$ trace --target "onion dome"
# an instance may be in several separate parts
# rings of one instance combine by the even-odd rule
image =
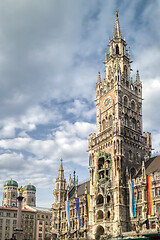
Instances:
[[[29,191],[27,190],[32,191],[36,191],[36,187],[33,185],[30,184],[23,187],[24,192],[25,191]]]
[[[15,181],[11,179],[12,180],[9,180],[5,181],[4,186],[4,187],[7,186],[13,186],[18,187],[18,183]]]

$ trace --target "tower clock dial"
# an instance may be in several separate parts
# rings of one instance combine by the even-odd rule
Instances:
[[[104,107],[108,107],[111,103],[111,97],[108,97],[104,99]]]

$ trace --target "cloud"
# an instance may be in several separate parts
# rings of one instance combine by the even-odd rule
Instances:
[[[159,149],[158,138],[160,130],[159,123],[159,84],[160,80],[159,59],[159,50],[160,34],[158,30],[160,22],[160,13],[159,1],[140,1],[136,0],[129,2],[125,0],[119,2],[115,1],[76,1],[72,0],[68,2],[63,0],[57,1],[26,0],[22,1],[16,0],[12,2],[7,0],[0,2],[0,105],[1,118],[0,123],[0,139],[1,163],[4,168],[0,170],[1,176],[0,189],[4,188],[2,182],[11,177],[23,184],[31,182],[39,188],[54,187],[54,181],[57,175],[57,170],[59,166],[59,160],[62,156],[67,174],[76,168],[87,175],[88,169],[87,139],[90,132],[95,132],[96,111],[94,103],[95,97],[95,87],[99,70],[104,80],[105,76],[103,61],[109,38],[112,37],[115,17],[115,10],[119,8],[119,16],[122,34],[131,48],[131,57],[134,61],[132,67],[134,71],[132,75],[135,80],[135,70],[140,69],[140,76],[143,83],[143,112],[144,130],[152,132],[154,149]],[[23,176],[18,175],[23,167]],[[15,163],[13,170],[10,168]],[[83,174],[79,173],[82,178]]]

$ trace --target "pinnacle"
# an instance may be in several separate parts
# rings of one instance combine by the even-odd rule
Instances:
[[[137,70],[136,78],[136,82],[140,82],[139,70]]]
[[[101,83],[101,76],[99,71],[98,76],[98,83]]]

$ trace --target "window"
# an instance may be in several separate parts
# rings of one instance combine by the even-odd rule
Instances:
[[[6,219],[6,224],[10,224],[10,219]]]
[[[132,127],[135,131],[136,129],[136,121],[133,117],[132,122]]]
[[[129,124],[128,116],[129,115],[125,114],[124,119],[124,125],[128,126]]]
[[[15,220],[13,220],[13,224],[16,225],[17,221]]]
[[[102,127],[104,131],[106,128],[106,121],[104,119],[102,122]]]
[[[17,218],[17,213],[14,213],[14,218]]]
[[[142,200],[142,192],[140,190],[138,193],[138,200]]]
[[[155,195],[155,189],[153,187],[152,192],[152,196],[154,199]]]
[[[109,119],[109,125],[112,126],[113,124],[112,116],[110,114]]]
[[[3,212],[0,212],[0,216],[3,216]]]
[[[138,210],[138,215],[141,216],[142,216],[142,207],[139,207]]]
[[[103,219],[103,211],[101,210],[100,209],[97,213],[97,220],[99,220]]]
[[[116,45],[116,54],[119,54],[119,47],[120,46]]]
[[[6,216],[9,217],[10,217],[10,213],[6,213]]]
[[[131,108],[134,112],[135,110],[135,102],[133,100],[131,103]]]
[[[100,193],[97,198],[97,202],[96,200],[97,205],[102,204],[104,203],[104,199],[102,195]]]
[[[157,190],[157,196],[160,196],[160,187],[158,187]]]

